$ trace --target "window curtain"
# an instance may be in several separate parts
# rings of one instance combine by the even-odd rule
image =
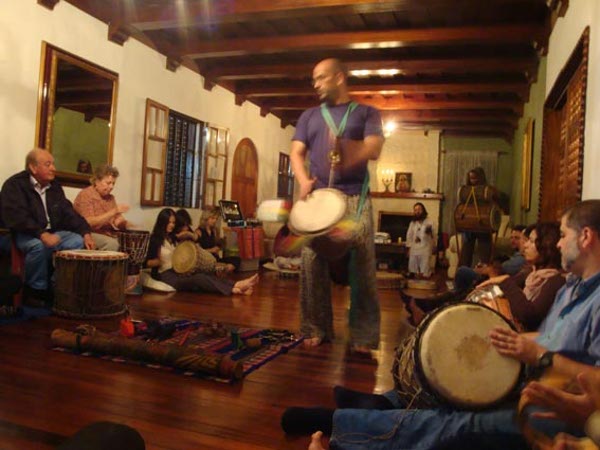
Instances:
[[[497,174],[497,167],[498,153],[495,151],[481,151],[449,150],[442,153],[441,182],[442,191],[444,195],[444,200],[442,210],[442,223],[441,230],[451,235],[455,233],[454,218],[454,211],[458,201],[457,198],[458,189],[465,184],[468,171],[473,168],[478,167],[482,167],[485,172],[488,184],[495,185]]]

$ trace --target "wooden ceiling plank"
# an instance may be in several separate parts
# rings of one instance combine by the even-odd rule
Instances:
[[[464,68],[464,71],[502,71],[506,72],[513,71],[524,71],[531,70],[537,66],[537,59],[533,57],[518,57],[476,58],[460,57],[462,58],[445,59],[435,58],[409,59],[350,61],[344,61],[349,71],[360,70],[395,69],[402,71],[438,72],[455,68]],[[311,61],[306,63],[242,65],[218,66],[205,70],[206,75],[214,79],[256,79],[290,77],[310,77],[315,62]]]
[[[405,15],[423,9],[422,5],[412,0],[259,0],[209,1],[202,0],[189,0],[181,7],[171,1],[165,5],[148,6],[140,3],[138,7],[132,7],[127,17],[128,22],[134,24],[140,30],[168,29],[181,27],[183,22],[189,26],[201,26],[257,20],[268,20],[304,18],[319,16],[335,16],[378,13],[393,13]],[[472,8],[477,6],[480,0],[457,0],[452,5],[453,9]],[[447,0],[427,0],[427,9],[448,10]],[[488,7],[507,5],[514,5],[515,0],[487,0]],[[530,0],[534,3],[544,4],[544,0]]]
[[[544,36],[544,27],[537,24],[470,26],[456,27],[411,29],[378,31],[380,30],[340,32],[286,36],[277,36],[212,40],[205,40],[189,38],[181,47],[183,54],[192,58],[201,58],[235,56],[266,53],[278,53],[309,50],[334,49],[384,48],[414,45],[426,45],[447,46],[458,43],[474,42],[479,44],[490,43],[526,43],[539,40]]]
[[[390,110],[403,110],[407,109],[414,110],[449,109],[473,109],[488,110],[492,109],[509,110],[518,113],[522,110],[523,105],[521,101],[467,100],[418,100],[398,99],[394,98],[388,99],[378,96],[371,97],[365,96],[353,96],[353,99],[358,102],[373,106],[381,111]],[[284,99],[274,98],[260,104],[274,110],[290,109],[291,110],[305,109],[319,105],[317,99],[306,99],[302,98]]]
[[[384,91],[398,95],[408,93],[430,93],[441,94],[464,93],[513,93],[521,97],[527,94],[529,87],[526,82],[496,82],[490,83],[480,82],[464,83],[460,82],[454,83],[450,82],[440,83],[398,83],[393,82],[386,82],[356,85],[351,83],[349,89],[351,94],[357,95],[372,94]],[[289,83],[275,85],[263,84],[259,85],[243,86],[236,88],[236,93],[251,97],[268,97],[275,96],[308,95],[314,94],[314,89],[303,82]]]

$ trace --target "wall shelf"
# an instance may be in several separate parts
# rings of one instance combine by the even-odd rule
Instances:
[[[387,198],[410,199],[430,199],[443,201],[444,195],[440,193],[428,193],[406,192],[371,192],[371,197],[376,198]]]

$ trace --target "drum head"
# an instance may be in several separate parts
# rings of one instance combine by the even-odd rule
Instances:
[[[186,241],[177,245],[177,246],[173,252],[172,259],[173,270],[177,273],[187,273],[195,270],[197,262],[197,244],[190,241]]]
[[[309,194],[305,200],[300,200],[295,203],[290,213],[289,220],[290,227],[295,233],[303,235],[312,234],[318,234],[326,231],[342,219],[346,213],[346,206],[345,195],[341,192],[335,189],[326,188],[316,190]]]
[[[521,370],[521,364],[516,360],[500,355],[491,344],[488,335],[493,326],[510,329],[510,325],[498,314],[483,306],[474,304],[456,304],[439,309],[428,318],[421,331],[417,354],[422,372],[430,388],[440,397],[457,406],[469,408],[480,408],[492,405],[507,396],[517,384]]]
[[[101,260],[117,260],[128,259],[128,254],[121,252],[112,251],[90,250],[83,249],[79,250],[64,250],[56,252],[56,257],[67,259]]]

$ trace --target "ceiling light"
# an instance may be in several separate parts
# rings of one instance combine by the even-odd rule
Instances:
[[[389,136],[396,130],[397,126],[398,126],[396,122],[390,121],[389,121],[385,123],[383,128],[384,134],[384,136],[388,137]]]

